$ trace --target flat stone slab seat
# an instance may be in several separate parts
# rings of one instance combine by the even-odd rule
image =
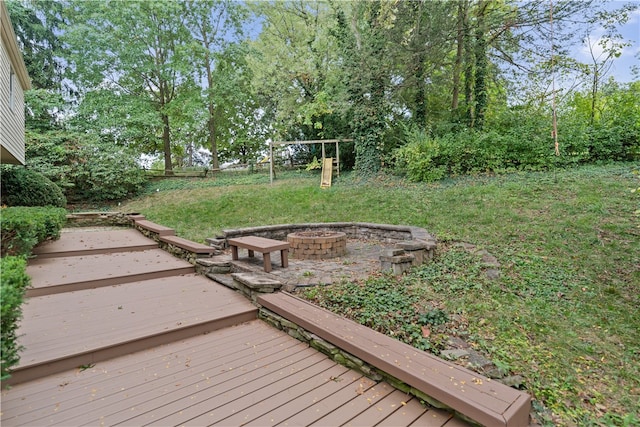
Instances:
[[[64,238],[58,240],[45,242],[33,249],[33,253],[39,258],[74,256],[92,254],[108,253],[130,251],[139,251],[157,248],[158,246],[156,242],[144,236],[138,231],[130,229],[124,229],[115,231],[111,230],[102,230],[78,232],[71,229],[63,230]]]
[[[135,223],[136,226],[145,229],[154,233],[158,234],[158,236],[168,236],[175,235],[175,231],[171,228],[158,224],[152,222],[145,219],[141,220],[136,220]]]
[[[208,246],[182,238],[177,236],[171,235],[165,235],[159,237],[159,241],[173,245],[199,255],[210,255],[215,253],[216,249],[212,247]]]
[[[485,426],[529,426],[529,415],[531,407],[531,399],[528,394],[491,380],[469,370],[436,357],[371,329],[339,316],[285,292],[280,292],[258,296],[258,304],[356,357],[450,407],[456,411]]]
[[[289,243],[285,242],[256,236],[245,236],[236,238],[228,239],[228,243],[232,251],[232,260],[238,260],[238,248],[244,248],[248,250],[248,256],[253,258],[254,252],[259,252],[263,254],[264,272],[271,272],[272,268],[271,263],[270,253],[276,251],[280,251],[281,255],[281,264],[283,268],[288,267],[288,257]]]
[[[183,260],[179,259],[160,249],[131,252],[118,252],[101,254],[50,258],[37,258],[29,261],[26,271],[31,278],[31,286],[26,293],[27,297],[31,297],[63,292],[115,285],[132,281],[150,279],[175,275],[193,273],[193,265]]]
[[[79,367],[117,356],[256,319],[258,309],[239,293],[219,285],[196,273],[178,276],[147,280],[100,288],[29,298],[23,309],[23,318],[17,333],[20,345],[24,347],[19,364],[15,369],[10,381],[15,383],[38,378],[43,375]]]

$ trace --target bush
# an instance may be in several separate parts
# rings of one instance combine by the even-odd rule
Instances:
[[[62,188],[68,200],[74,202],[96,202],[116,200],[135,195],[141,191],[146,181],[145,173],[136,162],[137,155],[124,147],[113,142],[104,142],[91,135],[64,131],[53,131],[44,133],[27,132],[26,155],[29,165],[46,176]]]
[[[66,199],[60,188],[50,180],[38,172],[19,166],[3,166],[0,170],[0,180],[2,184],[2,190],[1,201],[3,205],[12,206],[43,206],[66,207]]]
[[[1,209],[0,227],[1,231],[1,252],[2,256],[9,255],[29,255],[33,247],[39,243],[49,239],[58,239],[60,235],[60,231],[66,220],[66,212],[64,209],[51,207],[10,207]]]
[[[440,145],[438,140],[429,137],[426,132],[413,127],[412,129],[406,129],[407,144],[395,151],[395,158],[396,168],[401,171],[404,170],[411,181],[435,181],[443,178],[447,170],[437,163],[436,160],[440,153]]]
[[[22,312],[21,308],[23,301],[25,289],[30,285],[30,279],[26,273],[26,260],[22,257],[10,257],[0,258],[0,267],[1,335],[1,367],[0,378],[5,381],[10,375],[10,369],[19,363],[19,352],[21,348],[17,343],[16,331],[18,323],[22,316]]]

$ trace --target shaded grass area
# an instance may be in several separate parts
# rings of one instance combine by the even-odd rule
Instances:
[[[217,235],[220,229],[297,222],[356,221],[414,225],[426,228],[442,241],[466,241],[490,251],[501,263],[501,278],[492,281],[484,278],[481,261],[454,249],[439,252],[436,263],[417,270],[401,280],[385,279],[390,290],[410,290],[413,307],[443,310],[447,315],[468,319],[468,341],[488,355],[498,366],[525,377],[524,384],[537,401],[556,414],[549,422],[586,425],[631,425],[640,423],[640,312],[640,231],[637,213],[640,198],[630,190],[638,187],[638,177],[632,173],[639,165],[619,164],[541,173],[467,177],[430,184],[411,184],[395,177],[382,177],[365,183],[345,174],[330,189],[319,189],[319,176],[293,172],[279,176],[272,186],[264,174],[242,176],[241,186],[230,182],[206,185],[204,179],[193,189],[185,180],[178,191],[151,187],[145,196],[129,202],[119,209],[144,213],[149,219],[175,228],[179,235],[197,241]]]

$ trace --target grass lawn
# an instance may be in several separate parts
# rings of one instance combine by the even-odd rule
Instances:
[[[415,184],[387,176],[364,183],[345,173],[330,189],[319,189],[320,177],[306,172],[281,173],[272,186],[266,174],[217,175],[214,179],[168,180],[150,183],[145,195],[122,205],[118,210],[144,213],[150,220],[175,228],[178,235],[197,241],[217,235],[220,229],[297,222],[354,221],[413,225],[424,227],[444,243],[434,264],[419,269],[399,280],[382,276],[387,294],[406,293],[408,308],[465,320],[465,339],[502,369],[522,376],[536,407],[549,423],[568,425],[640,425],[640,219],[638,215],[640,194],[631,190],[640,186],[637,175],[632,173],[639,165],[618,164],[557,171],[457,178],[434,184]],[[359,309],[348,296],[361,284],[341,284],[324,293],[319,290],[308,296],[328,305],[340,302],[335,310],[353,314]],[[470,242],[492,253],[500,263],[501,277],[491,281],[484,276],[481,260],[452,244],[458,241]],[[378,323],[390,322],[399,299],[388,298],[376,307]],[[386,324],[387,330],[403,330],[403,325]],[[437,352],[436,341],[431,347]]]

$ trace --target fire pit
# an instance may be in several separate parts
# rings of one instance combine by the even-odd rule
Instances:
[[[290,245],[289,253],[291,257],[299,259],[312,260],[328,259],[346,255],[346,242],[347,240],[345,232],[323,231],[305,231],[287,234],[287,240]]]

